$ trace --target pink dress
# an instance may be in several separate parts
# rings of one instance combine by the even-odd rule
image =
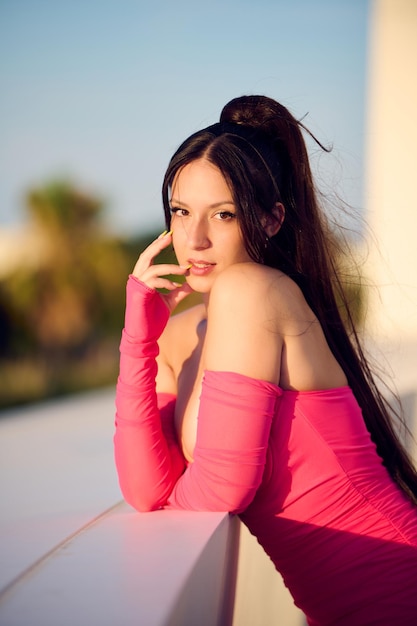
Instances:
[[[237,513],[256,537],[281,573],[297,605],[304,611],[311,626],[417,625],[417,509],[395,485],[382,464],[364,424],[360,409],[349,387],[323,391],[305,392],[284,391],[275,385],[230,372],[205,372],[200,403],[194,462],[186,465],[176,442],[173,424],[175,396],[155,393],[155,372],[156,337],[167,321],[158,294],[131,278],[128,284],[128,301],[125,328],[121,345],[121,368],[117,394],[115,453],[121,488],[126,500],[141,511],[167,506],[197,510],[216,510]],[[159,322],[158,329],[143,331],[139,309]]]

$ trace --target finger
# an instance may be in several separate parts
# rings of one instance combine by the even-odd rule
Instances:
[[[175,275],[182,276],[186,274],[190,267],[190,265],[185,266],[181,266],[177,264],[155,264],[148,267],[143,273],[143,277],[146,279],[147,277],[151,278],[156,276],[160,276]]]
[[[154,260],[169,244],[171,240],[171,231],[170,233],[162,234],[159,238],[155,240],[142,252],[137,261],[135,265],[134,269],[132,273],[136,276],[140,278],[142,274],[146,271],[148,267],[152,266]]]
[[[161,277],[155,276],[157,277],[147,279],[146,282],[141,279],[141,282],[143,282],[152,289],[157,290],[166,289],[164,290],[172,291],[182,286],[180,283],[173,281],[168,278]]]
[[[140,256],[146,261],[151,263],[156,256],[172,242],[172,231],[166,232],[164,231],[161,235],[145,248]]]

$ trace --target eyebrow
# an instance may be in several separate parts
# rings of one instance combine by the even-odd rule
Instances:
[[[234,206],[234,202],[232,201],[226,200],[228,201],[222,201],[209,205],[208,208],[213,209],[226,205],[230,205]],[[176,199],[172,197],[170,201],[170,204],[174,203],[178,205],[187,208],[191,208],[187,204]]]

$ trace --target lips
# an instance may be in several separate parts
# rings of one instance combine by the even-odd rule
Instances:
[[[209,263],[209,262],[191,259],[189,259],[188,262],[190,264],[194,267],[198,269],[205,269],[207,268],[216,265],[213,263]]]
[[[209,274],[214,268],[216,264],[207,262],[208,261],[193,259],[188,259],[188,263],[191,264],[191,268],[189,269],[189,273],[194,276],[205,276]]]

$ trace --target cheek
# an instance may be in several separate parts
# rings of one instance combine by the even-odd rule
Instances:
[[[188,220],[173,215],[171,219],[170,226],[173,233],[173,240],[177,240],[179,242],[184,243],[187,239],[188,234],[187,233],[189,229],[189,224]]]
[[[229,248],[234,251],[233,252],[233,256],[239,260],[244,259],[246,260],[248,258],[248,254],[245,247],[244,242],[240,234],[241,233],[237,234],[236,235],[232,245],[229,244]]]

